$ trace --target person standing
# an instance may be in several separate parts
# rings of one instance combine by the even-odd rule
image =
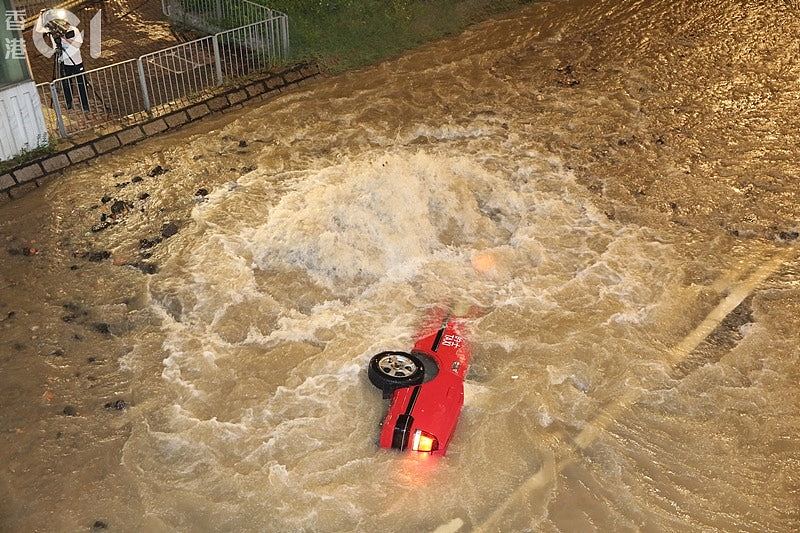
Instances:
[[[56,50],[60,71],[61,80],[66,108],[71,110],[73,106],[73,99],[72,86],[73,82],[77,85],[82,108],[85,112],[89,112],[89,104],[84,73],[84,67],[79,47],[83,44],[83,37],[79,29],[66,22],[65,26],[66,30],[61,36],[50,33],[51,43]]]

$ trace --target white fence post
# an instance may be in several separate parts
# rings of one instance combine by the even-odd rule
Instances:
[[[221,59],[219,41],[220,34],[218,33],[213,36],[213,46],[215,62],[215,68],[217,79],[217,85],[219,86],[223,85],[223,77]]]
[[[56,85],[52,83],[49,83],[50,89],[52,105],[55,113],[57,126],[60,137],[65,138],[67,137],[66,129],[63,120],[60,104],[57,93]]]
[[[138,72],[139,74],[139,79],[142,92],[142,96],[145,109],[149,112],[151,109],[151,104],[144,69],[143,63],[141,57],[137,59]]]

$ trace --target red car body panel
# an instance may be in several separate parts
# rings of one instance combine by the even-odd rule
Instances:
[[[436,374],[419,385],[397,389],[392,392],[389,408],[382,425],[379,443],[381,447],[412,451],[415,431],[420,430],[438,441],[438,448],[427,453],[431,455],[444,455],[454,432],[463,406],[464,396],[464,378],[467,373],[471,354],[465,338],[465,325],[462,319],[448,317],[437,321],[433,327],[426,328],[417,340],[411,353],[421,358],[427,357],[433,360],[439,368]]]

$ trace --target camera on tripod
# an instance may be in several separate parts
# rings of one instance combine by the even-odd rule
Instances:
[[[53,19],[48,21],[45,25],[47,31],[46,35],[50,36],[56,43],[56,44],[60,46],[62,37],[63,38],[71,39],[75,37],[75,31],[66,20],[60,19]]]

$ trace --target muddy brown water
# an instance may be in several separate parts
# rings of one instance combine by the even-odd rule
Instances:
[[[795,2],[598,0],[539,3],[368,69],[315,82],[274,99],[95,161],[0,209],[1,251],[0,529],[8,531],[76,531],[103,527],[120,531],[350,531],[461,529],[560,531],[797,531],[800,527],[800,332],[800,264],[794,251],[800,205],[798,178],[800,91],[800,9]],[[427,308],[462,303],[483,309],[469,321],[474,354],[464,413],[445,460],[423,461],[375,448],[384,404],[365,378],[365,363],[376,350],[407,347]],[[726,298],[741,293],[744,301],[697,338],[689,354],[673,355]],[[116,199],[128,202],[110,228],[91,232]],[[741,292],[742,282],[772,260],[776,268]],[[179,232],[153,245],[164,224],[177,222]],[[127,265],[144,261],[159,269],[151,275]],[[93,262],[85,253],[105,250],[112,255]],[[147,172],[159,163],[168,171],[152,178]]]

